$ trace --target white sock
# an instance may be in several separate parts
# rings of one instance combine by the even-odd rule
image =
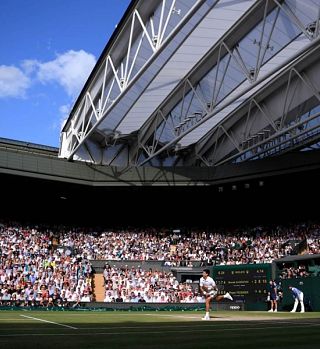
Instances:
[[[206,312],[206,317],[209,317],[209,312]]]

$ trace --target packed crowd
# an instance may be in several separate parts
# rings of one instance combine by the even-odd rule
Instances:
[[[294,253],[294,245],[289,242],[293,240],[298,241],[308,240],[307,252],[314,254],[320,252],[320,225],[296,225],[291,227],[283,227],[267,228],[259,227],[250,229],[228,232],[200,232],[178,233],[160,232],[155,230],[143,231],[132,230],[128,231],[111,231],[87,234],[79,232],[66,232],[60,235],[60,243],[78,250],[89,259],[110,260],[160,260],[169,266],[178,266],[182,264],[186,266],[194,266],[193,261],[199,261],[201,266],[213,264],[227,264],[270,263],[275,259]]]
[[[305,252],[309,254],[319,254],[320,252],[320,225],[313,225],[309,233],[306,237],[307,247]]]
[[[164,303],[189,303],[202,302],[204,301],[201,295],[192,287],[191,283],[179,283],[172,273],[170,272],[159,271],[150,269],[148,270],[144,270],[138,267],[132,267],[130,268],[127,266],[119,268],[106,264],[103,275],[104,275],[105,287],[105,302],[141,302]]]
[[[310,273],[307,271],[307,267],[303,265],[298,266],[300,267],[292,267],[284,268],[280,271],[279,276],[280,279],[289,279],[294,278],[307,277],[312,275],[312,273]]]
[[[62,248],[53,249],[53,234],[49,232],[42,233],[34,229],[2,226],[0,232],[1,236],[0,241],[0,304],[4,305],[13,303],[17,305],[44,306],[62,306],[72,302],[75,304],[79,302],[91,301],[92,297],[92,288],[91,265],[89,261],[80,255],[75,255],[71,256],[69,250]]]
[[[90,232],[78,229],[38,227],[29,227],[16,224],[0,225],[0,303],[13,301],[19,304],[51,306],[56,305],[61,306],[69,302],[83,302],[92,300],[92,268],[90,260],[157,260],[168,266],[203,266],[215,264],[226,265],[254,263],[269,263],[276,259],[296,252],[295,248],[305,242],[304,253],[320,254],[320,225],[311,224],[296,225],[289,227],[264,228],[260,227],[235,231],[175,233],[151,229],[146,231],[126,230]],[[188,284],[180,285],[172,275],[157,271],[150,271],[114,269],[109,266],[105,271],[106,289],[106,299],[113,301],[122,300],[171,302],[179,300],[181,302],[195,302],[200,296],[192,292]]]

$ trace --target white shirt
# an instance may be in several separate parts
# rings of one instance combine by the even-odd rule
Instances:
[[[212,288],[216,287],[216,283],[215,282],[212,278],[208,276],[205,280],[203,277],[201,277],[200,282],[200,287],[205,287],[209,290],[214,289]]]

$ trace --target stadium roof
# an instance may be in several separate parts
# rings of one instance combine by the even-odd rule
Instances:
[[[118,34],[118,33],[123,27],[131,12],[138,0],[132,0],[123,16],[120,21],[116,26],[117,30],[114,31],[99,58],[96,64],[87,80],[80,93],[75,103],[65,124],[62,130],[62,132],[64,132],[70,120],[75,112],[81,101],[85,96],[86,91],[92,82],[95,76],[98,72],[104,60],[107,53],[110,49],[116,38]]]
[[[131,3],[103,52],[82,91],[61,134],[60,156],[68,159],[81,160],[96,164],[118,166],[198,166],[215,167],[228,162],[239,162],[271,156],[317,144],[319,140],[320,119],[319,115],[320,65],[317,58],[319,54],[319,28],[320,0],[160,0],[154,1],[136,0]]]

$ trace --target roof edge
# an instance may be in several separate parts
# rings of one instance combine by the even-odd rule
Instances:
[[[93,80],[103,61],[105,56],[108,51],[112,46],[117,38],[117,37],[121,32],[127,20],[130,16],[133,8],[135,8],[137,4],[140,0],[132,0],[125,12],[115,30],[112,34],[107,43],[94,67],[84,85],[77,99],[74,104],[66,122],[65,123],[61,131],[62,132],[66,132],[66,127],[73,115],[78,106],[85,94],[85,92],[88,88],[90,84]]]

